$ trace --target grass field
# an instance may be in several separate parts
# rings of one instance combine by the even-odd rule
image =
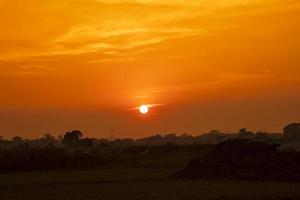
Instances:
[[[276,199],[300,199],[300,184],[288,183],[255,182],[233,181],[197,180],[174,180],[169,177],[178,169],[174,168],[104,168],[99,170],[87,171],[67,171],[41,172],[6,174],[0,175],[0,199],[5,200],[22,199],[39,200],[43,199],[48,200],[60,199],[65,200],[104,199],[142,199],[140,200],[165,199],[173,200],[180,199],[237,199],[261,199],[265,200]]]

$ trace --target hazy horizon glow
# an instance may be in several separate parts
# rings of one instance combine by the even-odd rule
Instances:
[[[71,0],[29,0],[25,2],[16,0],[0,0],[0,135],[7,137],[18,135],[26,137],[35,137],[47,132],[57,135],[73,129],[81,129],[85,135],[93,137],[106,137],[113,131],[117,137],[140,137],[152,134],[172,132],[198,134],[214,129],[233,131],[243,127],[256,130],[279,131],[286,123],[300,121],[300,25],[300,0],[217,0],[213,1],[203,0]],[[143,104],[154,105],[146,117],[141,117],[135,108]]]

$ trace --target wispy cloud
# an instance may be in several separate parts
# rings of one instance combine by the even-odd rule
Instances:
[[[218,0],[214,1],[204,0],[168,0],[164,1],[154,0],[91,0],[87,1],[79,0],[55,0],[45,3],[31,0],[21,3],[15,0],[2,0],[0,10],[0,44],[0,59],[10,61],[29,60],[40,57],[50,57],[63,60],[69,57],[75,57],[85,54],[95,55],[86,58],[86,63],[112,63],[131,62],[143,58],[143,54],[147,54],[149,49],[152,52],[160,50],[165,42],[172,41],[183,41],[187,38],[198,37],[194,44],[203,45],[201,38],[229,33],[234,37],[256,31],[258,36],[262,34],[259,29],[240,29],[245,24],[237,23],[230,23],[231,19],[235,20],[246,13],[244,8],[257,12],[261,9],[282,10],[293,8],[299,8],[300,3],[296,0],[281,1],[277,0],[251,0],[247,1],[235,0]],[[177,54],[173,53],[180,47],[175,50],[160,56],[161,60],[196,57],[202,53],[191,51],[187,53]],[[223,15],[230,19],[228,23],[223,23]],[[205,47],[217,46],[217,43],[207,43]],[[235,15],[229,17],[225,14]],[[227,42],[226,39],[220,42]],[[239,11],[236,15],[234,11]],[[9,16],[11,20],[6,20]],[[21,4],[23,6],[15,6]]]
[[[52,45],[59,46],[66,49],[75,49],[75,51],[77,46],[81,49],[82,53],[89,52],[92,50],[109,50],[113,51],[125,49],[130,49],[151,44],[159,43],[168,39],[175,38],[187,37],[195,35],[205,35],[209,33],[204,30],[200,29],[174,28],[151,27],[147,27],[147,25],[140,25],[144,27],[136,28],[132,28],[122,29],[117,28],[111,29],[106,29],[102,27],[89,26],[85,27],[81,27],[75,30],[71,30],[70,32],[54,41]]]
[[[276,75],[268,73],[252,74],[228,72],[226,73],[217,74],[216,79],[211,81],[198,83],[183,84],[166,86],[166,87],[153,88],[149,90],[148,90],[144,93],[150,94],[154,94],[152,95],[163,93],[174,93],[191,91],[212,90],[216,90],[220,89],[240,87],[244,87],[248,85],[252,85],[252,86],[257,84],[259,85],[262,81],[264,82],[273,80],[277,80],[278,77]]]
[[[202,35],[213,34],[212,31],[200,26],[176,25],[176,22],[184,20],[199,20],[202,15],[215,15],[214,13],[221,9],[239,6],[261,5],[261,7],[267,7],[270,5],[284,8],[286,6],[299,6],[299,2],[294,0],[285,1],[273,0],[262,1],[258,0],[240,1],[242,0],[218,0],[214,1],[202,0],[168,0],[164,1],[152,0],[91,0],[87,1],[77,0],[66,0],[60,1],[56,0],[45,3],[29,0],[21,7],[15,6],[21,3],[13,0],[1,0],[2,5],[0,9],[1,23],[0,41],[2,44],[0,48],[2,59],[7,59],[19,57],[26,57],[62,55],[74,55],[98,52],[116,52],[121,49],[129,49],[136,48],[163,42],[170,39],[189,37],[197,35]],[[8,15],[11,19],[11,23],[4,21]],[[17,14],[9,15],[9,10]],[[194,24],[199,23],[195,21]]]

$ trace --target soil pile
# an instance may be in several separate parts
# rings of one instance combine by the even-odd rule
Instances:
[[[278,144],[276,145],[265,142],[246,140],[228,140],[216,146],[216,148],[201,158],[191,161],[187,168],[175,174],[174,177],[177,178],[193,179],[197,178],[212,179],[228,179],[262,181],[277,181],[300,182],[300,152],[281,152],[277,151]]]

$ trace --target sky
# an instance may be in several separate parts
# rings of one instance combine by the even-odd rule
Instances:
[[[29,138],[41,136],[49,132],[54,135],[60,135],[67,131],[77,129],[81,130],[87,137],[142,137],[155,134],[179,133],[201,134],[214,129],[231,132],[244,127],[254,130],[280,132],[283,126],[291,122],[300,121],[300,0],[111,0],[0,0],[0,135],[5,137],[20,136]],[[146,115],[141,115],[135,108],[143,104],[151,105],[150,112]]]

